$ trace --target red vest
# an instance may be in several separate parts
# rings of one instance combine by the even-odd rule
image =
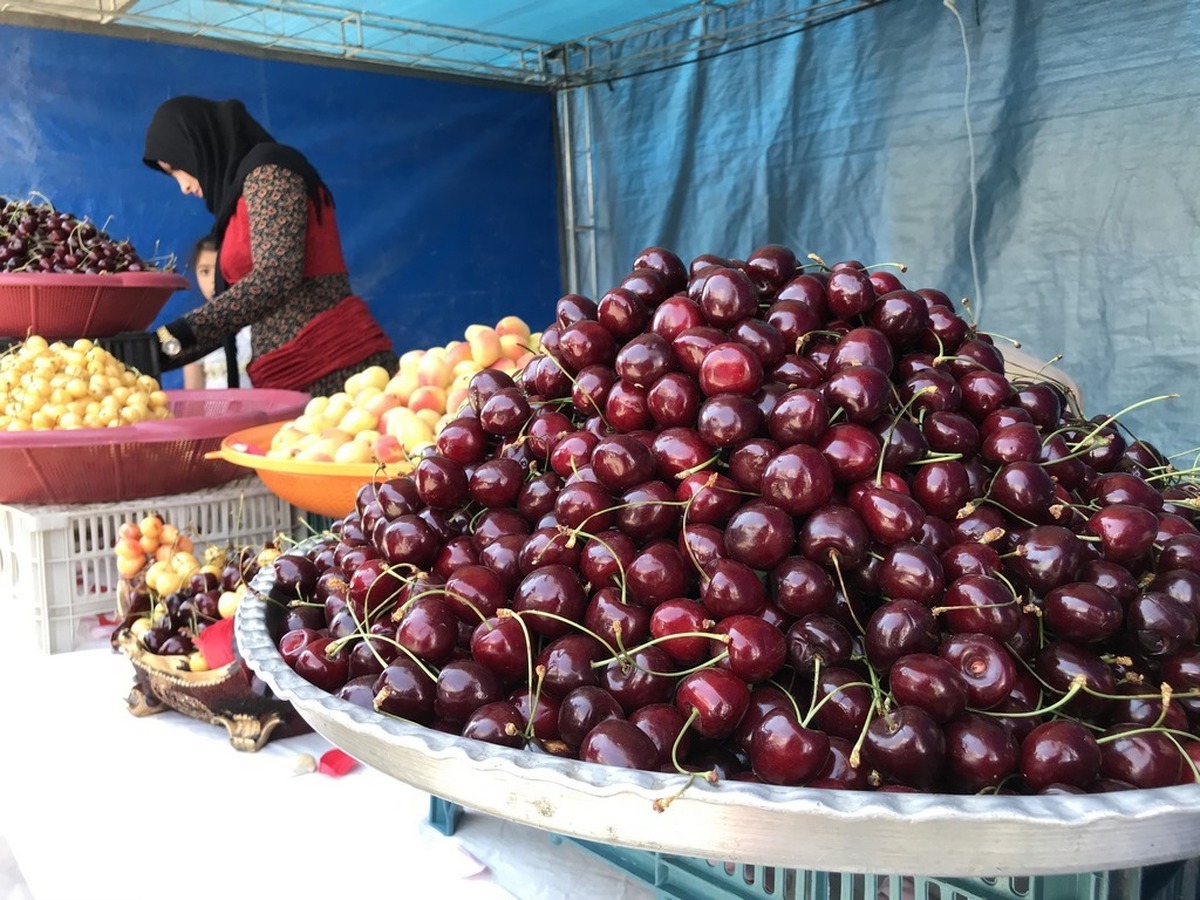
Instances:
[[[307,221],[303,276],[308,277],[347,273],[332,203],[327,202],[322,206],[320,221],[318,221],[314,202],[310,197],[307,204]],[[222,241],[219,261],[222,274],[227,284],[232,285],[252,271],[253,265],[250,236],[250,224],[245,199],[239,197],[235,212],[227,224]]]

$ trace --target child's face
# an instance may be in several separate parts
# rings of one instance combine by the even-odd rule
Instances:
[[[211,300],[215,291],[215,276],[217,260],[217,252],[213,250],[202,250],[197,256],[194,269],[198,287],[205,300]]]

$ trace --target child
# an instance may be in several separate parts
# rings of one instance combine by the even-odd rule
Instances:
[[[222,347],[215,350],[203,358],[185,366],[183,372],[185,389],[225,388],[230,386],[227,369],[226,349]],[[214,238],[207,236],[197,242],[192,252],[191,267],[195,275],[199,291],[206,301],[211,301],[214,293],[218,249]],[[250,343],[250,326],[245,326],[236,336],[236,354],[238,366],[238,387],[251,387],[250,379],[245,370],[251,356]]]

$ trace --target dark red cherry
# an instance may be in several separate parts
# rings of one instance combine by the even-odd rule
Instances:
[[[833,492],[833,471],[827,457],[817,449],[803,444],[797,444],[781,451],[768,462],[762,474],[761,489],[764,499],[793,516],[806,515],[829,501]]]
[[[868,661],[879,670],[889,669],[900,657],[914,653],[929,654],[937,650],[941,633],[936,620],[928,607],[915,601],[906,599],[896,599],[885,603],[873,612],[865,627],[864,646]]]
[[[1016,771],[1020,753],[1019,743],[1011,731],[992,717],[971,713],[967,713],[944,725],[943,730],[946,743],[946,761],[952,784],[965,793],[977,793],[986,789],[994,789]]]
[[[558,729],[561,739],[572,749],[577,751],[590,731],[603,721],[615,719],[624,720],[624,715],[617,701],[603,688],[593,685],[585,685],[576,688],[566,695],[559,706]]]
[[[670,372],[660,378],[652,385],[647,393],[647,405],[654,422],[661,428],[691,426],[695,424],[703,398],[700,390],[692,378],[679,372]]]
[[[884,555],[877,577],[878,584],[884,596],[894,599],[907,599],[932,607],[941,598],[945,583],[945,574],[937,553],[919,543],[908,542],[894,545]]]
[[[728,342],[713,346],[704,356],[700,366],[698,381],[704,394],[710,397],[722,394],[752,395],[763,385],[763,365],[758,355],[749,347],[742,343]]]
[[[946,638],[939,647],[938,654],[954,666],[967,688],[970,705],[977,709],[990,709],[1007,696],[1016,680],[1017,674],[1016,663],[1010,653],[1001,643],[985,634],[954,634]]]
[[[804,784],[818,775],[828,760],[830,739],[825,733],[799,725],[793,712],[784,708],[776,708],[764,714],[753,732],[750,750],[751,765],[756,775],[768,784],[789,785]]]
[[[618,287],[607,292],[600,300],[597,309],[596,320],[605,327],[619,340],[627,340],[643,332],[650,317],[650,306],[633,292],[625,288]]]
[[[457,659],[446,663],[438,673],[434,706],[435,714],[440,718],[452,722],[465,722],[476,709],[502,698],[500,682],[493,672],[477,661],[469,659]]]
[[[824,667],[846,665],[855,649],[854,639],[849,630],[837,619],[830,615],[815,613],[800,618],[790,626],[786,636],[787,657],[794,669],[801,674],[811,673],[817,663]]]
[[[875,288],[866,272],[852,269],[844,269],[830,273],[828,284],[825,289],[829,311],[835,316],[842,319],[848,319],[869,313],[876,302]]]
[[[704,441],[712,448],[723,448],[732,446],[755,436],[761,427],[763,416],[752,397],[726,393],[710,397],[702,405],[699,410],[696,430]]]
[[[833,373],[825,384],[825,395],[832,410],[840,410],[850,422],[863,425],[870,425],[885,412],[891,399],[892,386],[887,374],[871,365],[845,367]]]
[[[1102,760],[1100,748],[1092,734],[1081,724],[1068,720],[1055,720],[1038,726],[1021,742],[1019,768],[1022,776],[1031,789],[1040,791],[1054,784],[1061,784],[1085,789],[1099,774]]]
[[[870,546],[870,535],[861,518],[851,508],[830,503],[816,510],[810,514],[798,536],[798,546],[805,557],[822,565],[840,566],[844,570],[856,568],[864,562]]]
[[[1134,724],[1121,724],[1108,729],[1098,740],[1101,757],[1100,773],[1103,777],[1118,779],[1140,789],[1172,786],[1179,783],[1183,768],[1183,759],[1175,742],[1163,732],[1146,730]]]
[[[552,564],[533,570],[523,579],[513,596],[512,607],[515,611],[520,612],[531,630],[548,637],[557,637],[568,633],[573,627],[568,623],[581,621],[587,605],[587,599],[578,576],[572,569],[560,564]]]
[[[662,376],[675,369],[677,364],[669,342],[653,332],[638,335],[626,343],[616,355],[614,369],[619,379],[642,389],[647,389]]]
[[[525,741],[524,731],[525,721],[515,706],[507,700],[500,700],[485,704],[472,712],[463,725],[461,733],[463,737],[512,748],[524,747]]]
[[[694,378],[698,377],[703,360],[711,349],[728,341],[727,333],[719,329],[704,325],[687,328],[677,334],[671,341],[672,349],[681,371]]]
[[[788,656],[788,649],[784,636],[778,628],[756,615],[734,615],[721,620],[713,630],[714,634],[729,639],[710,641],[712,656],[728,653],[725,663],[733,674],[749,684],[764,682],[776,675],[783,666]]]
[[[1118,503],[1098,509],[1087,521],[1086,531],[1099,537],[1104,557],[1109,560],[1124,565],[1135,563],[1145,555],[1155,540],[1159,525],[1158,517],[1152,512],[1139,506]]]
[[[678,335],[688,329],[705,326],[704,316],[698,304],[684,295],[678,294],[665,300],[655,308],[650,323],[649,330],[673,342]]]
[[[1088,643],[1104,641],[1118,632],[1124,617],[1124,608],[1119,600],[1110,593],[1097,585],[1085,582],[1078,582],[1063,585],[1047,593],[1042,602],[1043,615],[1046,625],[1058,635],[1070,641]]]
[[[626,570],[626,580],[629,599],[651,609],[664,600],[686,595],[690,587],[695,581],[695,576],[689,562],[684,559],[674,542],[660,539],[647,545],[632,561]]]
[[[925,519],[925,512],[918,502],[911,497],[886,488],[872,485],[865,488],[851,504],[862,518],[873,538],[881,544],[889,545],[912,540],[919,535]]]
[[[649,411],[648,390],[625,380],[618,380],[610,389],[606,398],[603,418],[613,430],[622,433],[629,433],[651,426],[653,419]]]
[[[988,495],[991,500],[1022,519],[1036,524],[1047,520],[1050,515],[1050,508],[1054,500],[1054,482],[1043,466],[1031,461],[1018,461],[1002,465],[993,477]]]
[[[1042,681],[1060,696],[1068,692],[1077,680],[1086,690],[1077,689],[1076,693],[1063,709],[1084,716],[1096,716],[1102,714],[1110,701],[1104,696],[1114,694],[1116,687],[1115,676],[1110,666],[1094,650],[1066,641],[1056,641],[1046,645],[1038,654],[1034,662],[1036,673]]]
[[[966,708],[969,698],[967,686],[957,667],[942,657],[925,652],[915,652],[897,658],[888,669],[888,682],[892,693],[898,703],[920,706],[936,721],[942,723],[948,722],[961,715]]]
[[[745,682],[728,670],[721,668],[707,668],[684,676],[677,684],[674,702],[681,712],[691,720],[691,728],[704,737],[719,739],[731,735],[750,705],[750,692]]]
[[[864,479],[874,474],[882,451],[880,440],[873,432],[864,426],[851,423],[831,425],[815,445],[826,456],[835,482],[850,483]]]
[[[829,735],[839,737],[853,742],[857,741],[872,709],[872,697],[871,688],[855,670],[844,667],[831,667],[822,669],[816,680],[814,695],[815,711],[812,716],[812,724]]]
[[[999,580],[987,575],[965,575],[952,582],[947,588],[941,603],[945,623],[953,633],[976,633],[985,634],[1002,643],[1008,641],[1018,630],[1022,615],[1021,607],[1009,587]]]
[[[831,576],[816,563],[799,556],[792,556],[783,560],[772,569],[770,576],[770,599],[788,614],[799,617],[811,614],[832,611],[834,603],[834,586]]]
[[[635,724],[626,720],[611,718],[599,722],[583,737],[578,749],[578,756],[581,761],[632,769],[651,770],[658,764],[659,752],[651,739]]]
[[[673,661],[663,648],[657,645],[652,645],[630,650],[627,659],[613,659],[599,672],[599,684],[615,698],[627,715],[646,705],[670,701],[674,689],[675,679],[670,673]]]
[[[516,387],[499,390],[488,398],[479,412],[479,420],[485,431],[492,435],[509,436],[518,433],[530,419],[532,410],[525,395]]]
[[[632,436],[621,434],[601,439],[596,445],[591,454],[592,469],[601,485],[614,493],[621,493],[650,479],[655,471],[654,457],[651,451],[643,442]]]
[[[789,513],[771,503],[755,501],[744,505],[730,517],[725,527],[724,545],[727,556],[740,561],[754,569],[768,570],[784,559],[792,549],[795,542],[795,535],[793,521]]]
[[[644,542],[663,537],[675,531],[681,512],[675,501],[675,492],[662,481],[651,480],[631,488],[621,495],[616,516],[617,527],[637,541]]]
[[[1131,632],[1141,652],[1151,657],[1170,656],[1188,648],[1196,641],[1198,634],[1197,618],[1188,607],[1168,594],[1157,591],[1147,591],[1140,594],[1130,603],[1126,617],[1126,629]]]
[[[719,328],[728,329],[743,319],[756,314],[758,302],[757,292],[747,276],[739,270],[730,268],[719,268],[708,272],[698,301],[709,324]]]
[[[1058,586],[1075,580],[1084,558],[1082,543],[1076,535],[1061,526],[1047,525],[1033,527],[1017,534],[1011,551],[1007,556],[1007,565],[1036,593],[1043,595]]]
[[[766,591],[761,581],[752,568],[736,560],[721,557],[713,561],[705,570],[705,579],[701,594],[701,601],[712,617],[718,621],[731,615],[746,614],[757,614],[766,603]]]
[[[944,736],[938,724],[924,709],[910,705],[902,705],[873,719],[867,729],[863,749],[863,759],[887,781],[928,791],[935,787],[939,781],[946,750]]]

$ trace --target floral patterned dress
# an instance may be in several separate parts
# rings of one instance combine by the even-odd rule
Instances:
[[[230,286],[211,301],[184,316],[198,344],[173,362],[182,363],[201,357],[222,344],[225,335],[252,324],[252,357],[259,357],[288,343],[317,314],[331,309],[353,292],[346,272],[305,276],[305,250],[311,203],[302,177],[274,164],[255,169],[245,179],[242,197],[248,224],[251,268],[239,277],[228,270],[222,253],[222,271]],[[319,377],[304,388],[316,397],[341,391],[348,376],[376,364],[394,372],[399,364],[394,351],[377,352],[351,365]]]

